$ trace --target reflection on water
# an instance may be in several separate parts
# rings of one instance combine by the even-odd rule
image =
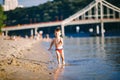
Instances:
[[[65,55],[65,60],[67,64],[70,64],[67,67],[66,65],[64,69],[58,67],[57,71],[56,69],[55,80],[120,80],[120,46],[120,38],[118,37],[105,37],[107,38],[99,37],[94,37],[90,38],[90,37],[88,38],[66,38],[64,39],[65,47],[64,45]],[[61,72],[62,69],[62,74]]]
[[[54,80],[58,80],[59,77],[64,71],[65,66],[63,65],[58,65],[58,66],[55,71],[54,76]]]

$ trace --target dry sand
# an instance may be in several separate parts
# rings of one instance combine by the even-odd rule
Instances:
[[[49,55],[47,51],[47,50],[44,49],[43,46],[40,45],[40,41],[28,39],[19,38],[19,39],[15,41],[13,40],[4,40],[4,37],[0,37],[0,80],[52,80],[53,73],[48,69],[48,65],[50,62]]]

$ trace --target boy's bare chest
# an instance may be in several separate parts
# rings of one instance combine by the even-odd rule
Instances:
[[[55,39],[55,44],[59,44],[61,42],[61,38],[57,39]]]

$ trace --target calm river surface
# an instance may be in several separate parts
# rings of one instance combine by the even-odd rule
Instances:
[[[65,66],[61,66],[57,68],[55,73],[54,80],[120,80],[120,37],[104,37],[106,38],[98,37],[85,37],[81,38],[65,38],[64,41],[64,46],[65,60],[67,65]]]

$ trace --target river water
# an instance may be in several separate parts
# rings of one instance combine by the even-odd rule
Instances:
[[[65,38],[64,41],[64,50],[65,56],[66,66],[61,66],[56,69],[54,77],[54,80],[120,80],[120,37],[86,37],[78,38],[80,37],[76,38]]]

